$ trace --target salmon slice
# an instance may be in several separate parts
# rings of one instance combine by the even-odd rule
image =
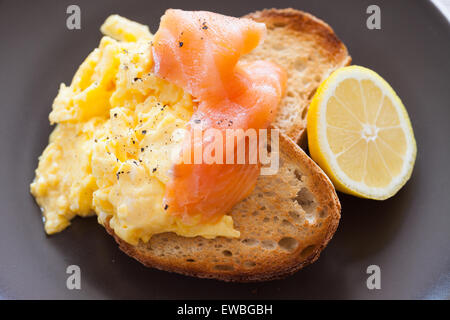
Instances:
[[[265,34],[265,25],[248,19],[240,19],[203,11],[194,12],[169,9],[162,18],[159,29],[155,35],[152,50],[154,62],[154,71],[156,75],[173,83],[182,88],[193,96],[198,104],[187,127],[192,133],[190,139],[183,146],[193,156],[196,149],[204,150],[216,139],[207,133],[210,128],[219,129],[222,135],[225,150],[225,132],[229,129],[266,129],[275,117],[278,105],[284,92],[286,80],[285,72],[276,64],[266,61],[247,63],[238,62],[240,57],[254,49],[260,42]],[[259,163],[229,164],[211,163],[190,164],[181,162],[173,165],[172,178],[166,189],[165,203],[169,213],[180,216],[188,224],[194,216],[200,216],[202,222],[214,222],[229,211],[235,204],[249,195],[255,186],[260,168]],[[204,133],[202,139],[194,139],[193,130],[200,129]],[[223,155],[225,163],[226,151]]]

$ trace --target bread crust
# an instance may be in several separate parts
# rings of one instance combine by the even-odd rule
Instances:
[[[243,17],[252,19],[256,21],[265,23],[269,30],[281,27],[283,34],[289,34],[289,37],[297,38],[300,44],[307,34],[314,43],[314,44],[329,66],[320,77],[316,83],[308,89],[309,91],[304,93],[304,98],[298,102],[298,114],[296,118],[288,127],[281,128],[285,133],[302,147],[306,145],[306,112],[313,95],[321,82],[333,71],[341,67],[350,65],[352,60],[345,45],[337,36],[334,31],[327,23],[308,13],[291,8],[281,9],[272,8],[254,12],[246,15]],[[295,61],[296,57],[294,53],[290,59]],[[265,58],[270,58],[273,53],[269,53]],[[290,74],[291,68],[284,66]],[[273,55],[276,57],[277,52],[274,50]]]
[[[332,28],[324,21],[306,12],[305,12],[291,8],[281,9],[272,8],[254,12],[243,17],[249,18],[259,22],[263,22],[270,27],[276,26],[282,24],[283,28],[287,28],[295,31],[304,32],[314,35],[317,35],[319,42],[324,49],[325,47],[330,59],[345,65],[351,63],[351,58],[345,45],[337,36]]]
[[[200,257],[193,263],[183,257],[175,256],[164,257],[157,255],[151,247],[157,245],[163,245],[172,242],[184,243],[195,241],[191,238],[186,238],[170,233],[162,235],[155,235],[147,244],[131,245],[119,238],[106,222],[105,227],[108,233],[113,236],[120,249],[146,266],[163,270],[201,278],[212,278],[225,281],[242,282],[249,282],[273,280],[285,277],[312,263],[317,260],[321,252],[329,242],[338,227],[341,207],[333,185],[325,174],[304,152],[297,144],[284,134],[280,134],[280,149],[286,159],[292,159],[308,177],[306,185],[315,197],[318,204],[317,211],[326,209],[327,217],[321,220],[320,227],[316,225],[307,226],[316,232],[306,240],[309,244],[299,245],[292,253],[284,250],[273,250],[271,254],[261,255],[255,259],[256,267],[249,269],[243,264],[233,264],[233,269],[216,269],[217,264],[212,261],[215,257],[207,256]],[[210,240],[202,239],[210,247],[215,243],[221,243],[226,245],[227,239],[220,237]],[[236,228],[241,232],[241,238],[248,236],[243,225]],[[237,251],[244,250],[242,241],[232,247]],[[310,241],[314,242],[314,248],[305,255],[305,248],[311,248]],[[235,213],[233,209],[232,217],[236,220]]]

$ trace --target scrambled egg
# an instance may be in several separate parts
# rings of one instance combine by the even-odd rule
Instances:
[[[194,104],[192,97],[176,86],[153,75],[151,71],[153,62],[150,51],[152,36],[147,27],[116,15],[107,18],[101,30],[106,36],[102,38],[99,47],[90,54],[78,69],[69,87],[61,85],[49,116],[50,122],[57,125],[50,137],[49,144],[40,157],[35,179],[31,185],[31,192],[42,209],[47,233],[53,234],[66,228],[74,216],[88,216],[97,213],[99,224],[107,221],[119,237],[131,244],[137,244],[140,240],[147,242],[154,233],[174,232],[182,236],[202,236],[208,238],[219,236],[238,237],[240,233],[234,229],[231,216],[225,215],[217,224],[201,224],[185,225],[179,218],[169,215],[163,206],[165,187],[170,178],[171,154],[174,148],[179,148],[182,138],[177,138],[176,129],[185,127],[193,112]]]

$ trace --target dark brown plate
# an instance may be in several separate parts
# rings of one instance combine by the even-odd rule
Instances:
[[[426,1],[377,1],[381,8],[381,30],[367,30],[366,25],[366,9],[373,1],[286,1],[280,0],[230,1],[0,1],[0,95],[1,101],[0,128],[0,298],[181,298],[357,298],[450,298],[450,84],[450,24],[431,3]],[[307,11],[327,21],[347,45],[355,63],[374,69],[390,83],[402,99],[411,117],[418,145],[418,157],[411,180],[394,198],[381,202],[358,199],[340,194],[342,205],[342,219],[336,235],[317,262],[285,280],[254,284],[234,284],[191,278],[146,268],[119,251],[114,241],[94,219],[76,219],[65,232],[49,237],[44,233],[39,209],[29,193],[29,184],[33,178],[38,156],[46,145],[51,130],[47,117],[60,82],[69,83],[76,69],[91,50],[97,46],[101,36],[98,28],[109,14],[116,13],[149,25],[154,32],[159,24],[159,18],[167,7],[210,10],[236,16],[267,7],[293,7]],[[66,28],[66,7],[74,2],[82,8],[82,30],[72,32]],[[82,274],[81,290],[67,290],[66,285],[66,267],[72,264],[80,265]],[[368,290],[366,268],[373,264],[381,267],[381,290]]]

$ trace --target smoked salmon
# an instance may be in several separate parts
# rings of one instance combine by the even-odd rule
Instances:
[[[194,97],[198,104],[188,125],[188,130],[200,129],[204,134],[202,138],[194,139],[192,134],[183,147],[193,155],[196,148],[206,149],[209,144],[213,143],[214,137],[208,134],[208,129],[213,128],[222,133],[225,141],[225,131],[231,129],[266,129],[274,118],[286,84],[286,76],[284,70],[274,63],[267,61],[258,61],[250,63],[238,62],[241,56],[253,50],[261,41],[266,33],[265,25],[248,19],[240,19],[204,11],[193,12],[169,9],[161,19],[160,27],[153,40],[152,51],[154,63],[154,72],[157,76],[176,84]],[[179,216],[186,222],[190,222],[193,217],[200,217],[202,222],[213,222],[225,214],[238,202],[248,196],[255,186],[260,168],[259,163],[192,163],[179,162],[172,167],[172,179],[166,187],[165,206],[169,213]]]

